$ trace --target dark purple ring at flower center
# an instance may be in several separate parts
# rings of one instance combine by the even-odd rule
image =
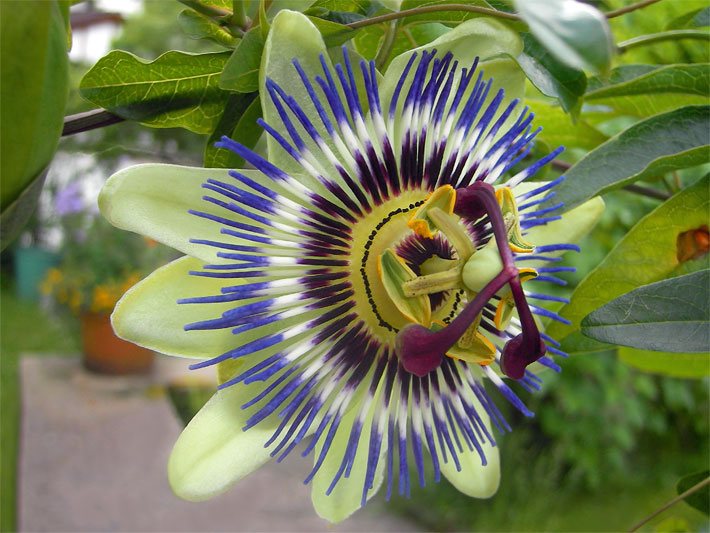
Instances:
[[[507,234],[501,211],[492,186],[483,182],[477,182],[467,187],[458,189],[454,213],[473,222],[485,215],[489,218],[503,264],[503,270],[484,287],[451,323],[440,331],[434,332],[421,325],[413,324],[402,329],[397,335],[395,349],[406,371],[421,377],[438,368],[446,354],[471,325],[490,299],[507,283],[510,287],[521,324],[522,333],[507,342],[502,352],[501,368],[505,375],[514,379],[523,379],[526,367],[541,358],[547,350],[533,317],[522,289],[518,270],[508,243]]]

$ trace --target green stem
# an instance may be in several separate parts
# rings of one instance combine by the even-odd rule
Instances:
[[[710,476],[674,498],[665,504],[629,529],[629,533],[636,531],[651,520],[663,512],[679,502],[710,484]]]
[[[233,11],[231,19],[232,25],[242,30],[246,30],[250,26],[250,21],[246,14],[244,0],[233,0]]]
[[[392,51],[396,38],[399,21],[392,21],[385,32],[383,42],[378,51],[375,60],[376,67],[381,70],[386,63]]]
[[[653,44],[658,42],[690,39],[710,41],[710,35],[708,32],[696,30],[675,30],[671,31],[663,32],[652,34],[639,36],[622,42],[617,45],[618,52],[623,53],[633,48]]]
[[[606,19],[611,19],[645,7],[652,4],[659,2],[661,0],[644,0],[637,3],[605,13]]]
[[[517,21],[521,18],[515,14],[482,7],[463,4],[441,4],[439,5],[429,5],[386,14],[361,20],[347,24],[350,29],[357,29],[372,25],[399,19],[415,15],[437,12],[455,11],[460,12],[469,12]]]

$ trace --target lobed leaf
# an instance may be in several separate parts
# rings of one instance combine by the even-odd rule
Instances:
[[[150,62],[123,51],[113,51],[98,61],[80,82],[81,95],[93,103],[126,119],[138,121],[149,126],[162,128],[179,127],[201,134],[212,132],[221,117],[228,95],[218,87],[219,77],[229,57],[229,52],[194,54],[170,51]]]
[[[647,119],[631,126],[589,153],[565,174],[567,178],[558,188],[554,202],[564,202],[567,210],[596,195],[638,180],[674,170],[695,166],[707,161],[710,144],[710,105],[685,107]]]
[[[599,341],[655,351],[703,353],[710,351],[710,302],[707,289],[710,285],[710,270],[704,270],[639,287],[611,301],[589,314],[581,321],[582,333]]]

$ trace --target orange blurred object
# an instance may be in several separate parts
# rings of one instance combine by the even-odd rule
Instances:
[[[117,375],[147,373],[152,367],[154,355],[152,351],[123,340],[117,337],[112,328],[109,315],[101,313],[83,313],[81,317],[81,331],[84,356],[83,361],[86,368],[99,373]]]

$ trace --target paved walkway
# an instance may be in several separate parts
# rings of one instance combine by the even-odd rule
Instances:
[[[107,378],[90,374],[83,370],[76,358],[40,358],[24,356],[21,363],[23,412],[19,480],[19,526],[22,531],[229,531],[252,532],[348,531],[369,532],[418,531],[419,527],[387,512],[382,502],[375,501],[338,526],[331,526],[316,515],[311,506],[309,488],[302,484],[310,463],[297,457],[280,464],[270,464],[262,468],[227,493],[208,502],[196,504],[182,501],[173,495],[167,483],[165,467],[170,450],[181,428],[159,385],[184,370],[185,362],[161,358],[155,372],[148,378]]]

